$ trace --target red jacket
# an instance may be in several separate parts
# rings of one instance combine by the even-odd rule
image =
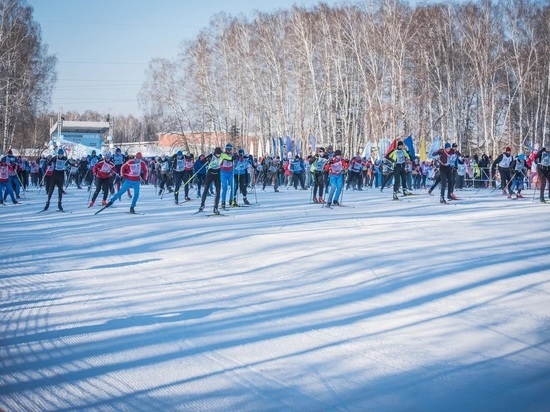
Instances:
[[[115,174],[115,165],[111,161],[107,161],[105,159],[95,164],[93,168],[93,174],[97,176],[99,178],[104,179],[109,178],[114,172]]]
[[[148,172],[147,166],[145,162],[141,159],[137,164],[136,161],[138,159],[131,159],[122,165],[121,170],[121,176],[126,179],[133,181],[139,181],[141,176],[145,180],[147,180]]]
[[[14,169],[11,165],[1,161],[0,166],[0,182],[6,183],[9,181],[9,177],[12,172],[13,174]]]

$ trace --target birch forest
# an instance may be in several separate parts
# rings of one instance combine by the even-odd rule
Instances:
[[[301,142],[306,152],[312,135],[318,144],[340,147],[347,156],[361,152],[367,142],[412,136],[418,146],[421,137],[429,142],[439,135],[445,141],[458,143],[463,152],[495,154],[510,145],[516,153],[535,143],[548,144],[550,108],[550,5],[548,1],[510,0],[411,5],[407,2],[395,0],[375,0],[330,7],[322,3],[310,8],[296,7],[271,13],[256,12],[252,17],[218,14],[193,40],[182,43],[180,55],[173,59],[157,58],[150,61],[140,100],[148,117],[157,119],[161,129],[189,133],[231,133],[235,144],[248,148],[250,139],[260,139],[266,148],[272,138],[289,136]]]

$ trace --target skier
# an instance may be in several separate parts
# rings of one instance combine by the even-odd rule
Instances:
[[[395,149],[390,152],[386,157],[389,161],[393,162],[393,175],[394,179],[393,194],[393,200],[398,200],[397,196],[400,184],[403,188],[403,195],[407,196],[413,194],[407,190],[406,175],[406,163],[407,159],[411,161],[410,156],[407,150],[405,150],[404,145],[402,141],[398,141]]]
[[[230,188],[229,200],[230,204],[234,196],[234,177],[233,179],[234,171],[234,161],[235,157],[233,153],[233,147],[231,143],[225,145],[225,152],[220,155],[221,162],[220,171],[220,177],[222,190],[221,199],[221,207],[225,209],[226,203],[225,201],[226,199],[228,187]]]
[[[456,155],[456,150],[452,148],[450,143],[445,143],[444,149],[439,149],[430,154],[433,156],[439,156],[438,160],[440,165],[439,169],[440,171],[441,186],[441,190],[440,203],[446,204],[447,202],[445,199],[445,191],[448,190],[448,200],[454,200],[451,196],[450,188],[448,188],[448,183],[451,179],[451,175],[453,172],[450,160],[455,153]],[[431,188],[429,192],[430,194],[432,189]],[[437,184],[434,182],[434,186]]]
[[[501,189],[503,194],[507,195],[508,199],[512,199],[513,192],[511,186],[512,175],[511,174],[511,164],[514,159],[511,153],[511,147],[506,147],[503,153],[500,154],[494,161],[491,168],[493,172],[498,165],[499,174],[501,178]]]
[[[143,157],[141,152],[137,152],[134,159],[130,159],[121,166],[121,176],[124,180],[120,189],[105,206],[104,208],[110,207],[114,202],[122,196],[128,189],[133,188],[134,190],[134,195],[133,195],[130,209],[130,213],[135,213],[135,207],[139,198],[141,179],[145,181],[147,180],[148,173],[148,169],[145,161],[143,161]]]
[[[250,206],[250,203],[247,199],[247,187],[250,179],[249,178],[248,169],[252,164],[250,156],[246,155],[245,150],[241,148],[238,152],[238,156],[235,158],[234,169],[234,175],[235,185],[234,196],[231,205],[235,207],[238,207],[236,196],[238,189],[242,193],[243,197],[243,203]]]
[[[325,169],[329,175],[329,181],[330,187],[327,200],[327,206],[336,205],[340,205],[339,200],[340,195],[342,190],[344,181],[343,177],[344,173],[348,166],[347,162],[341,157],[341,150],[336,150],[331,160],[325,165]]]
[[[279,192],[278,188],[279,184],[279,173],[284,173],[279,157],[273,158],[269,156],[262,160],[261,164],[256,167],[260,168],[263,172],[263,185],[262,190],[264,190],[268,184],[272,184],[275,192]]]
[[[176,205],[179,204],[179,196],[182,182],[185,183],[184,192],[185,196],[185,200],[192,200],[189,196],[189,178],[190,180],[193,172],[193,167],[195,163],[192,156],[184,156],[182,150],[178,150],[175,156],[172,157],[171,165],[172,173],[174,180],[175,189],[174,192],[174,202]]]
[[[163,154],[160,159],[160,182],[158,195],[161,196],[165,190],[165,186],[168,190],[170,194],[173,191],[170,184],[170,162],[168,158]]]
[[[520,193],[523,189],[524,181],[527,174],[527,162],[524,154],[520,154],[511,162],[511,168],[514,172],[513,180],[509,185],[516,187],[516,198],[519,199],[524,197]]]
[[[537,165],[537,171],[540,183],[540,202],[546,203],[544,196],[544,192],[548,180],[549,194],[550,199],[550,154],[544,146],[538,152],[535,158],[535,162]]]
[[[325,175],[324,168],[328,161],[328,157],[323,147],[319,147],[315,156],[312,164],[310,170],[313,175],[313,202],[322,204],[326,202],[323,197],[325,184]],[[316,198],[317,193],[320,197]]]
[[[220,199],[220,186],[221,188],[220,172],[222,161],[222,151],[220,147],[216,147],[212,153],[202,159],[202,163],[208,163],[204,189],[202,195],[200,208],[199,208],[198,212],[202,212],[204,210],[206,199],[211,183],[214,183],[215,189],[215,196],[213,212],[215,214],[220,214],[218,207]]]
[[[0,161],[0,204],[4,204],[4,193],[6,198],[9,194],[13,204],[17,204],[20,203],[16,200],[9,178],[10,173],[14,170],[12,165],[7,161],[7,157],[5,155]]]
[[[47,201],[43,210],[48,210],[51,198],[53,194],[56,185],[58,189],[58,209],[63,212],[62,201],[63,189],[64,185],[65,173],[67,166],[67,159],[62,148],[58,148],[57,156],[51,158],[47,164],[47,169],[53,166],[52,174],[51,179],[49,186]]]
[[[355,190],[356,187],[360,192],[362,189],[363,177],[365,166],[360,155],[358,155],[352,159],[349,168],[349,173],[346,186],[346,190],[349,190],[350,186]],[[354,181],[355,183],[355,188],[354,185]]]
[[[107,203],[107,199],[110,189],[111,177],[116,174],[116,168],[115,164],[111,160],[111,156],[110,152],[106,152],[104,158],[104,159],[99,161],[94,167],[92,172],[95,177],[96,184],[96,188],[88,207],[92,207],[100,191],[103,190],[103,197],[102,204],[104,207]]]

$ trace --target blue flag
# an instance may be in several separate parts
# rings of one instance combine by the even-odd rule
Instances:
[[[407,147],[411,160],[414,160],[416,156],[415,155],[414,145],[413,140],[411,135],[409,135],[403,142]]]

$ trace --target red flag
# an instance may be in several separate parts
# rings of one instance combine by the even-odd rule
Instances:
[[[397,144],[397,139],[394,139],[390,145],[384,156],[385,159],[388,155],[390,153],[396,148]]]

